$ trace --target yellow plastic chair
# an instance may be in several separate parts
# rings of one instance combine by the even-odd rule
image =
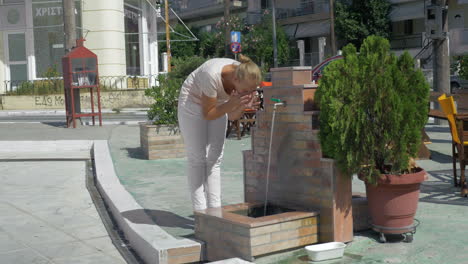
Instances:
[[[464,141],[464,134],[463,121],[468,121],[468,114],[457,114],[453,97],[451,96],[447,97],[445,93],[438,98],[438,100],[440,105],[449,122],[450,129],[452,137],[452,159],[453,163],[454,185],[455,187],[460,186],[461,188],[461,196],[468,196],[468,189],[466,188],[465,171],[465,167],[468,163],[468,155],[464,155],[468,152],[468,141]],[[457,180],[456,163],[457,159],[459,161],[461,170],[460,181]]]

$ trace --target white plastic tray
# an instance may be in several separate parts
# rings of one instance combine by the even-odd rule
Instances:
[[[338,258],[340,258],[343,256],[345,247],[347,245],[341,242],[328,242],[330,243],[326,243],[306,246],[305,248],[308,254],[309,258],[313,261],[320,261]]]

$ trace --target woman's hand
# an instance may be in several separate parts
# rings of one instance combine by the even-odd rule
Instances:
[[[239,108],[243,108],[241,109],[247,108],[249,104],[252,100],[252,95],[250,94],[239,94],[235,91],[231,94],[230,98],[227,103],[229,106],[231,110],[230,112],[234,111]]]
[[[260,106],[261,102],[259,96],[254,92],[251,96],[251,101],[247,104],[247,108],[249,109],[258,110]]]
[[[228,113],[228,118],[230,121],[234,121],[235,120],[240,119],[240,118],[243,114],[244,113],[244,109],[246,109],[246,107],[241,105],[242,106],[240,106],[232,111]]]

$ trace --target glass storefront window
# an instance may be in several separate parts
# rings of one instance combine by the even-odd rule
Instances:
[[[8,61],[10,73],[10,80],[17,81],[24,81],[28,79],[27,72],[26,50],[25,39],[25,33],[7,33],[8,49]]]
[[[140,46],[139,25],[141,22],[141,2],[138,0],[125,0],[124,10],[125,18],[125,39],[126,61],[127,66],[126,71],[127,75],[140,75]]]
[[[34,50],[36,61],[36,72],[38,77],[44,77],[47,72],[54,72],[58,75],[61,75],[62,70],[61,63],[61,58],[65,55],[64,46],[64,37],[62,1],[52,0],[33,0],[32,8],[34,31]],[[75,1],[77,34],[77,38],[81,37],[81,8],[81,1]]]
[[[21,33],[17,34],[9,34],[8,37],[9,62],[18,61],[26,61],[26,54],[25,39],[25,35],[24,33]]]
[[[28,79],[27,74],[27,64],[20,64],[16,65],[10,65],[10,80],[15,81],[24,81]]]
[[[25,0],[4,0],[3,3],[6,4],[20,4],[25,2]]]

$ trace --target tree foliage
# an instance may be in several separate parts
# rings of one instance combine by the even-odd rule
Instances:
[[[270,13],[265,13],[262,17],[261,23],[254,25],[246,25],[244,20],[237,15],[231,15],[228,22],[232,31],[239,31],[242,35],[241,39],[242,53],[248,56],[260,65],[265,73],[273,64],[273,52],[272,19]],[[189,29],[198,37],[199,41],[177,41],[171,42],[171,53],[173,58],[184,58],[194,56],[198,56],[206,58],[215,57],[224,57],[225,30],[226,24],[223,16],[216,24],[211,32],[199,31],[193,28]],[[292,49],[289,44],[289,39],[281,26],[276,27],[277,36],[278,58],[278,64],[287,62],[292,54]],[[189,36],[190,34],[184,26],[178,24],[173,28],[177,32]],[[179,34],[171,32],[171,39],[176,40],[185,39]],[[166,51],[166,44],[161,42],[160,47],[162,52]]]
[[[173,63],[174,63],[174,67],[172,71],[166,75],[159,75],[158,80],[159,86],[155,86],[150,88],[145,91],[145,95],[154,99],[155,102],[153,103],[148,111],[148,118],[154,121],[154,124],[159,125],[170,125],[178,123],[177,112],[178,96],[179,98],[180,89],[184,81],[190,73],[200,66],[200,65],[207,60],[196,55],[191,57],[174,58]]]
[[[464,79],[468,80],[468,55],[465,55],[459,58],[459,76]]]
[[[380,36],[386,38],[390,38],[391,26],[389,17],[390,7],[390,2],[387,0],[368,0],[356,1],[342,0],[336,2],[335,13],[336,11],[335,27],[337,36],[343,43],[353,43],[358,49],[366,37],[372,35]]]
[[[178,24],[174,26],[174,31],[170,32],[171,46],[171,53],[172,57],[176,58],[180,58],[191,57],[197,55],[197,51],[199,44],[195,41],[189,41],[187,36],[191,37],[190,33],[182,24]],[[166,42],[160,42],[160,52],[167,52]],[[195,29],[190,29],[191,31],[196,33]],[[165,40],[165,34],[164,37]]]
[[[246,25],[242,18],[236,15],[231,15],[228,22],[232,31],[237,31],[241,32],[241,36],[242,54],[248,56],[260,65],[264,71],[268,71],[273,64],[273,51],[272,24],[271,15],[265,13],[262,18],[261,23],[254,25]],[[196,54],[203,57],[224,57],[225,30],[226,24],[222,17],[214,27],[212,32],[200,32],[196,35],[200,40],[198,44]],[[276,31],[277,33],[278,60],[279,64],[287,62],[292,53],[289,44],[289,40],[282,27],[277,27]]]
[[[378,175],[387,173],[398,174],[407,172],[410,158],[415,156],[421,143],[421,131],[426,122],[428,109],[429,87],[421,71],[415,69],[412,57],[406,52],[398,58],[390,52],[390,45],[387,39],[376,36],[371,36],[364,40],[359,53],[353,44],[347,45],[343,50],[344,59],[333,62],[325,69],[324,74],[320,81],[317,96],[321,110],[320,117],[320,139],[323,151],[328,156],[335,159],[341,170],[349,174],[358,173],[367,177],[370,182],[376,182]]]

